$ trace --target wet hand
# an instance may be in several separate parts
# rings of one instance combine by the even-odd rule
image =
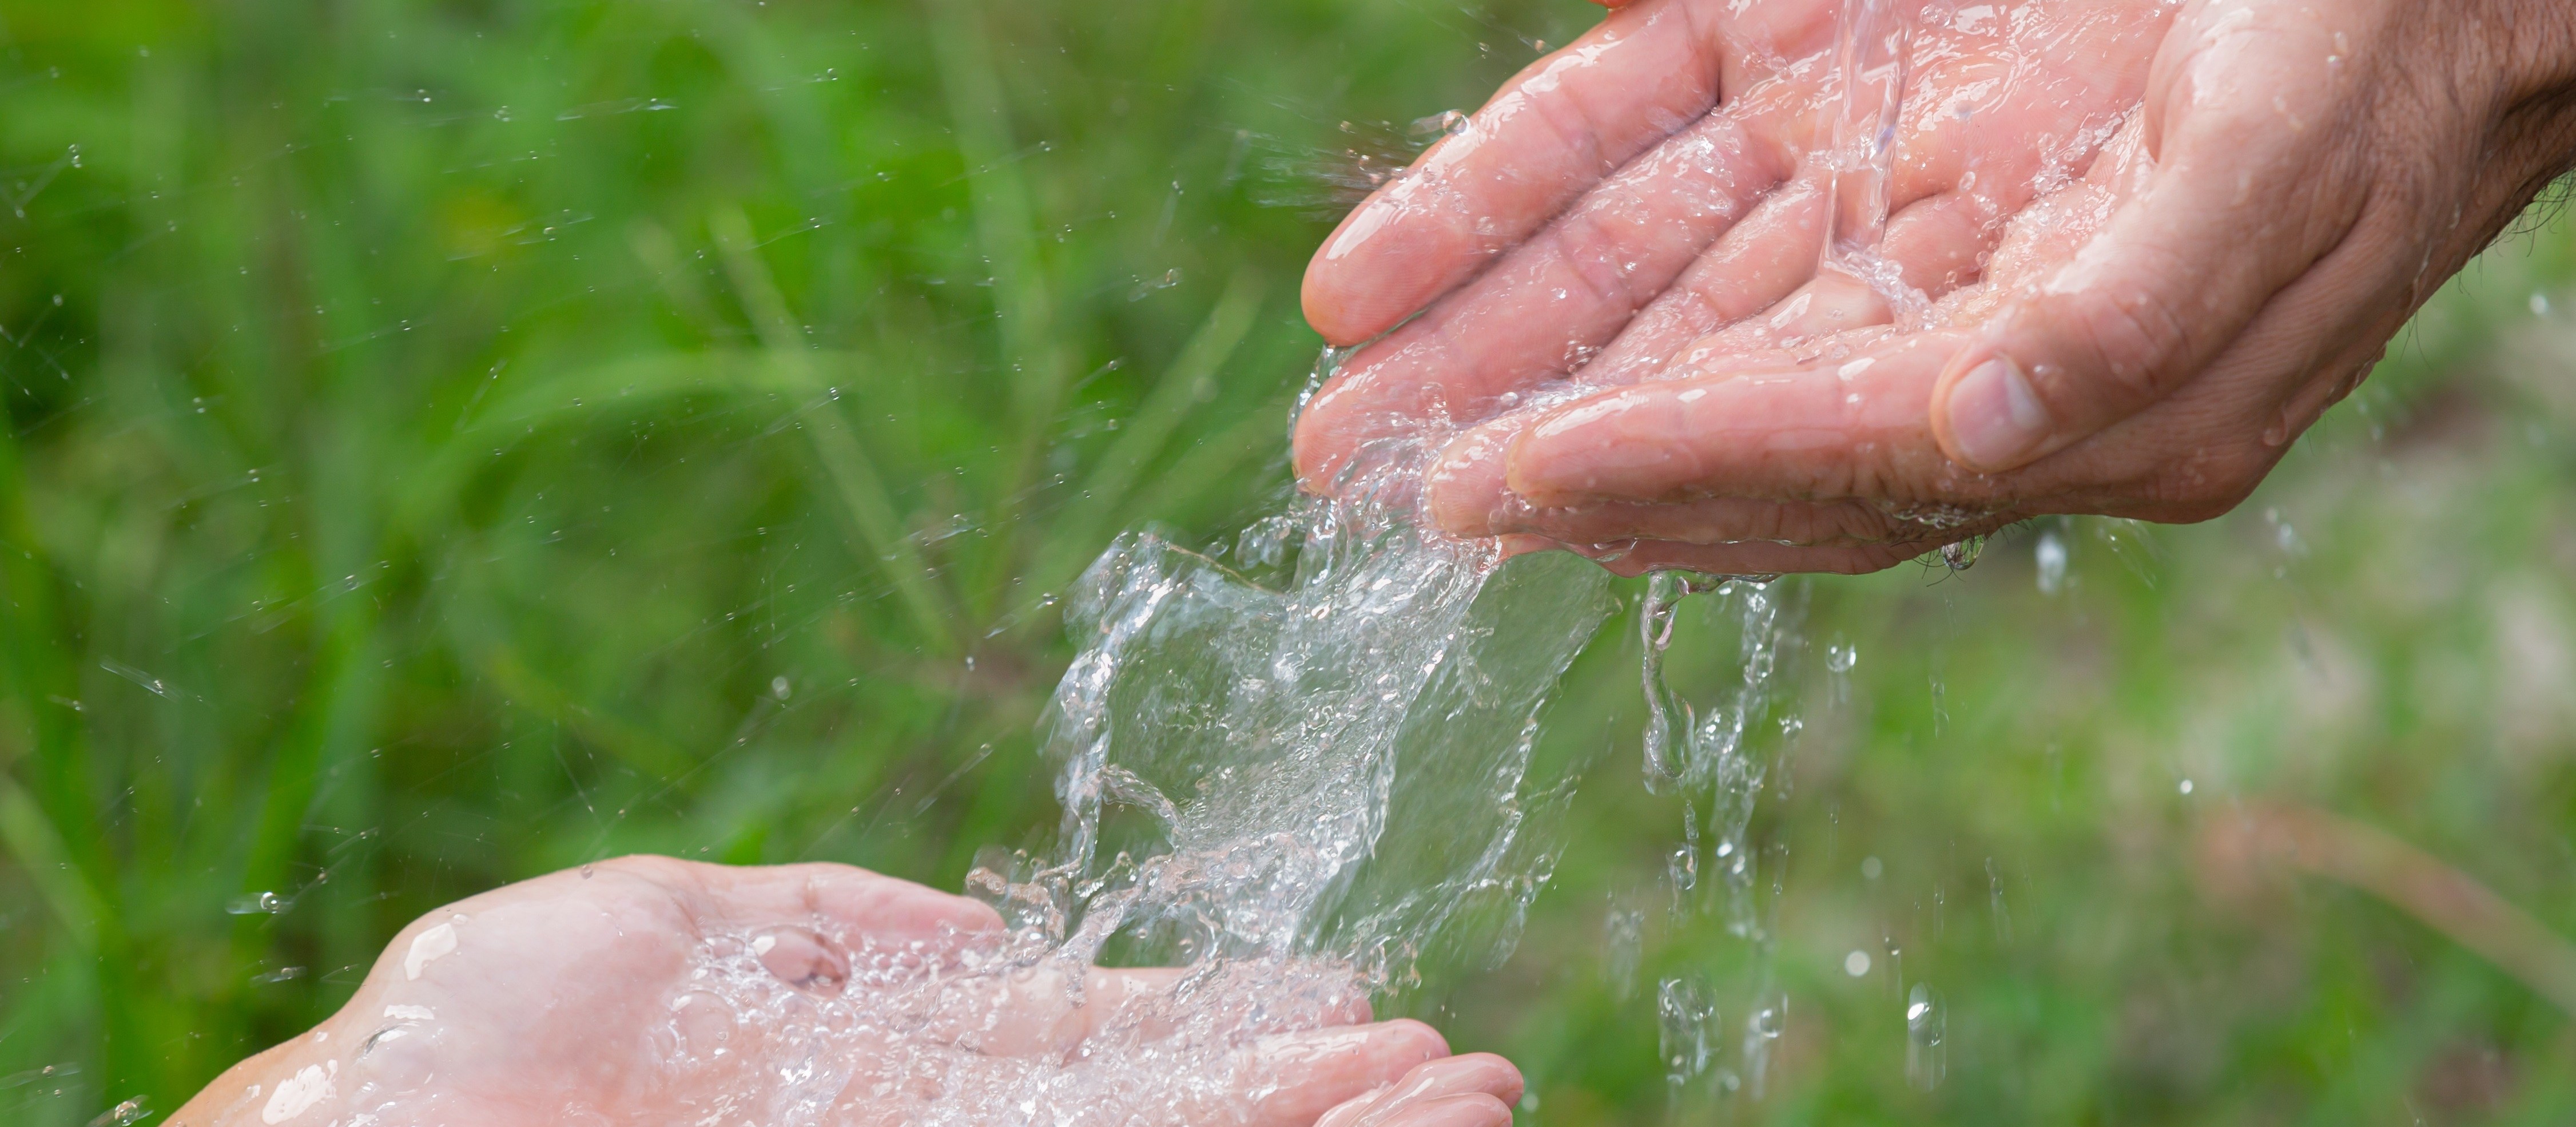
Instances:
[[[2024,516],[2071,511],[2191,521],[2231,508],[2328,404],[2351,388],[2413,307],[2501,228],[2566,161],[2569,17],[2534,2],[2075,0],[1929,6],[1912,29],[1912,68],[1887,185],[1877,287],[1817,263],[1826,230],[1854,231],[1848,159],[1833,152],[1832,3],[1752,5],[1642,0],[1528,73],[1328,239],[1307,279],[1309,317],[1333,340],[1365,339],[1437,296],[1425,313],[1357,355],[1300,420],[1299,465],[1313,487],[1379,440],[1426,425],[1468,427],[1430,473],[1435,516],[1454,531],[1578,545],[1625,571],[1665,565],[1734,573],[1871,570]]]
[[[1001,919],[983,903],[840,865],[734,868],[636,856],[523,882],[434,911],[398,935],[349,1003],[317,1029],[236,1066],[172,1118],[175,1125],[476,1123],[489,1125],[698,1123],[722,1112],[758,1117],[773,1104],[782,1068],[842,1078],[806,1088],[817,1102],[800,1121],[850,1125],[916,1122],[975,1074],[973,1060],[1075,1062],[1107,1032],[1152,1040],[1156,1008],[1182,972],[1171,970],[1090,970],[1078,994],[1040,973],[975,975],[966,968],[1000,941]],[[1330,1111],[1336,1124],[1412,1127],[1501,1127],[1521,1089],[1517,1071],[1492,1055],[1450,1057],[1439,1034],[1414,1021],[1367,1024],[1366,1002],[1351,998],[1311,1029],[1260,1039],[1223,1058],[1223,1076],[1182,1088],[1187,1123],[1307,1126]],[[750,992],[725,987],[705,956],[711,942],[764,983]],[[829,1006],[828,1002],[884,989],[889,1007]],[[903,1042],[887,1017],[898,1012],[936,1051]],[[734,1009],[752,997],[771,1020],[746,1022]]]

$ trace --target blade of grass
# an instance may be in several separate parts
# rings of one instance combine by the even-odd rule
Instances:
[[[102,805],[77,696],[78,683],[62,626],[56,619],[52,572],[38,551],[16,439],[0,424],[0,596],[7,604],[0,616],[0,691],[17,696],[33,728],[36,791],[31,797],[0,775],[19,799],[6,831],[13,853],[25,859],[36,849],[57,851],[53,872],[90,892],[58,891],[47,894],[87,918],[88,925],[65,924],[102,972],[94,980],[93,998],[105,1035],[103,1054],[108,1083],[119,1088],[150,1088],[157,1073],[143,1049],[130,985],[106,970],[126,965],[131,957],[118,903],[106,893],[119,887],[117,863],[97,814]],[[47,877],[32,864],[29,874],[42,882]]]
[[[2494,965],[2570,1015],[2576,1017],[2576,946],[2471,876],[2388,832],[2316,809],[2288,804],[2257,803],[2215,816],[2205,831],[2204,848],[2215,859],[2241,869],[2247,861],[2267,861],[2342,883],[2375,896]]]
[[[1260,407],[1228,427],[1204,439],[1180,455],[1133,504],[1133,511],[1181,517],[1218,489],[1239,487],[1238,471],[1255,460],[1283,455],[1291,400],[1283,398]]]
[[[569,730],[582,739],[605,750],[651,778],[668,781],[685,773],[695,764],[682,750],[639,726],[589,708],[526,662],[516,649],[505,642],[493,641],[486,645],[477,667],[514,701]]]
[[[1163,452],[1173,434],[1196,407],[1214,397],[1216,374],[1245,339],[1260,308],[1263,286],[1259,275],[1247,269],[1235,276],[1172,365],[1121,427],[1117,438],[1080,485],[1076,498],[1051,525],[1038,565],[1031,569],[1031,580],[1038,592],[1054,592],[1070,581],[1104,545],[1114,523],[1132,500],[1147,466]]]
[[[973,0],[934,0],[929,19],[939,75],[969,187],[977,245],[991,270],[1002,370],[1011,373],[1011,398],[1019,434],[988,525],[995,531],[962,598],[977,615],[990,616],[1010,589],[1024,546],[1024,511],[1041,485],[1048,434],[1070,382],[1072,368],[1037,237],[1037,219],[1012,132],[1010,107],[979,7]]]
[[[899,513],[879,471],[848,426],[846,416],[836,406],[813,413],[802,428],[868,552],[888,574],[931,651],[950,654],[956,647],[951,621],[933,575],[911,538],[905,535]],[[836,395],[819,377],[813,365],[813,351],[793,319],[767,268],[758,260],[748,219],[736,208],[721,208],[711,216],[710,226],[734,286],[769,351],[808,396]]]
[[[62,837],[34,799],[5,774],[0,774],[0,844],[4,844],[74,943],[83,953],[95,953],[99,922],[108,911],[104,900],[73,861]]]

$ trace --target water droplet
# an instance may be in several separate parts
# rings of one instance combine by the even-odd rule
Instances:
[[[1880,879],[1883,874],[1883,864],[1879,857],[1873,856],[1864,857],[1860,867],[1861,872],[1865,879],[1873,881]]]
[[[290,906],[290,902],[270,890],[236,897],[226,905],[226,913],[236,915],[263,914],[278,914]]]
[[[1963,572],[1973,567],[1980,557],[1987,541],[1987,537],[1977,536],[1943,546],[1941,553],[1943,563],[1953,572]]]
[[[1905,1013],[1908,1035],[1907,1074],[1908,1082],[1919,1090],[1930,1091],[1941,1083],[1946,1073],[1946,1013],[1937,994],[1918,982],[1910,992]]]
[[[2065,541],[2053,527],[2042,532],[2035,549],[2037,581],[2040,592],[2055,596],[2064,586],[2068,564],[2068,550]]]
[[[1659,1040],[1669,1085],[1677,1089],[1690,1079],[1705,1074],[1712,1065],[1721,1042],[1718,1033],[1719,1012],[1707,986],[1695,977],[1663,979],[1658,993]]]
[[[1848,976],[1858,978],[1868,974],[1872,965],[1872,958],[1866,951],[1855,949],[1848,953],[1843,961],[1843,968]]]
[[[2194,790],[2194,781],[2188,778],[2183,778],[2178,784],[2178,789],[2179,793],[2186,796],[2192,794]]]
[[[773,677],[770,683],[771,694],[776,699],[784,701],[790,696],[792,687],[788,678],[783,675]]]
[[[88,1127],[128,1127],[147,1118],[152,1114],[144,1097],[138,1096],[123,1101],[89,1121]]]
[[[1634,993],[1636,976],[1642,959],[1644,913],[1638,910],[1613,908],[1609,913],[1604,924],[1604,973],[1612,988],[1614,997],[1624,1001]]]

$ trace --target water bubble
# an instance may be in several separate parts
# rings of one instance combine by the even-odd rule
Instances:
[[[153,1115],[145,1098],[138,1096],[123,1101],[89,1121],[88,1127],[128,1127]]]
[[[235,897],[226,906],[227,913],[234,915],[265,914],[277,914],[285,911],[292,903],[271,890]]]
[[[775,699],[785,701],[790,695],[792,687],[789,679],[783,675],[772,677],[769,687],[772,695]]]
[[[1417,119],[1411,123],[1409,131],[1413,136],[1435,138],[1459,135],[1467,131],[1473,119],[1466,113],[1453,109]]]
[[[1847,673],[1855,667],[1858,659],[1857,647],[1837,641],[1828,646],[1826,666],[1832,673]]]
[[[1858,978],[1868,974],[1872,965],[1872,957],[1865,951],[1856,949],[1849,952],[1843,960],[1843,969],[1849,977]]]

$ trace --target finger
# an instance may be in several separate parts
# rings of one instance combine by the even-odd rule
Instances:
[[[1493,1096],[1479,1093],[1447,1097],[1408,1106],[1383,1121],[1384,1127],[1508,1127],[1514,1120],[1509,1104]]]
[[[1285,1035],[1266,1039],[1243,1060],[1237,1091],[1258,1093],[1247,1119],[1256,1127],[1308,1127],[1329,1109],[1376,1089],[1394,1084],[1417,1066],[1448,1055],[1446,1042],[1432,1028],[1417,1021],[1400,1020],[1359,1027]]]
[[[1821,501],[1857,499],[1903,506],[1919,502],[1972,503],[1995,492],[1995,484],[1948,462],[1930,440],[1924,415],[1932,381],[1962,342],[1957,331],[1936,331],[1890,338],[1869,349],[1784,368],[1778,356],[1750,356],[1698,376],[1614,389],[1546,412],[1515,439],[1505,454],[1507,487],[1534,506],[1569,507],[1601,501],[1679,501],[1726,497]]]
[[[1320,1118],[1314,1127],[1384,1127],[1388,1124],[1415,1122],[1410,1116],[1428,1105],[1463,1096],[1481,1096],[1504,1108],[1520,1099],[1524,1085],[1519,1071],[1507,1060],[1493,1054],[1479,1053],[1434,1060],[1417,1066],[1392,1087],[1348,1101]]]
[[[1164,1004],[1199,968],[1156,967],[1152,968],[1092,968],[1086,976],[1084,991],[1064,1022],[1051,1015],[1036,1015],[1046,1022],[1062,1025],[1069,1038],[1093,1037],[1114,1028],[1130,1029],[1149,1041],[1169,1035],[1173,1027],[1171,1011]],[[1315,981],[1293,984],[1269,979],[1270,1020],[1292,1025],[1312,1024],[1322,1028],[1362,1025],[1372,1020],[1372,1007],[1363,991],[1346,983],[1332,983],[1319,990]]]
[[[1449,445],[1427,474],[1429,510],[1436,525],[1453,534],[1470,537],[1528,533],[1553,541],[1593,544],[1642,539],[1708,544],[1759,541],[1806,546],[1862,544],[1920,535],[1921,530],[1874,505],[1848,501],[1823,504],[1756,497],[1718,497],[1682,502],[1600,502],[1564,507],[1534,507],[1510,491],[1503,453],[1527,419],[1513,419],[1487,425]]]
[[[1823,42],[1833,23],[1828,4],[1769,4],[1749,17],[1721,14],[1694,0],[1642,0],[1611,15],[1576,42],[1532,65],[1509,83],[1455,135],[1445,139],[1346,218],[1318,251],[1306,276],[1302,300],[1309,321],[1329,342],[1348,345],[1376,336],[1483,267],[1493,255],[1526,239],[1609,172],[1698,119],[1720,101],[1730,59],[1747,57],[1745,38],[1792,44],[1797,58]]]
[[[1685,571],[1714,576],[1767,577],[1791,574],[1830,574],[1857,575],[1873,573],[1913,560],[1948,543],[1968,538],[1974,532],[1963,529],[1954,534],[1937,533],[1927,540],[1837,547],[1803,547],[1753,542],[1713,545],[1702,545],[1646,540],[1607,545],[1559,544],[1559,548],[1589,558],[1614,574],[1633,577],[1656,571]]]
[[[1812,178],[1803,176],[1773,192],[1686,269],[1670,288],[1639,312],[1602,353],[1575,375],[1584,383],[1606,386],[1639,382],[1665,371],[1692,343],[1776,305],[1815,275],[1814,249],[1821,244],[1827,199]]]
[[[2332,143],[2322,103],[2335,87],[2323,25],[2289,19],[2257,36],[2210,26],[2177,29],[2189,61],[2160,72],[2148,95],[2151,107],[2172,97],[2197,98],[2188,112],[2164,120],[2166,136],[2148,137],[2160,161],[2069,262],[2013,296],[2002,315],[1941,374],[1930,405],[1935,435],[1944,453],[1962,465],[1990,473],[2019,467],[2068,446],[2158,401],[2201,370],[2244,329],[2272,296],[2340,242],[2366,188],[2357,178],[2316,174],[2316,145]],[[2268,75],[2285,66],[2314,68],[2315,74],[2283,76],[2280,98],[2218,97],[2193,92],[2195,82],[2242,86],[2252,72],[2237,55],[2260,42]],[[2288,127],[2304,114],[2317,123],[2304,131]]]
[[[823,863],[738,867],[654,858],[701,895],[696,905],[702,917],[742,931],[778,924],[825,922],[855,941],[860,937],[886,944],[933,942],[944,945],[959,939],[1001,930],[999,914],[981,902],[847,865]]]
[[[1777,98],[1750,95],[1733,110],[1712,114],[1609,179],[1531,240],[1515,248],[1484,276],[1354,357],[1301,414],[1296,443],[1301,478],[1328,481],[1351,452],[1378,436],[1416,430],[1426,418],[1471,419],[1484,414],[1496,399],[1573,370],[1618,334],[1633,316],[1786,177],[1793,161],[1774,143],[1763,139],[1761,117],[1782,105]],[[1797,261],[1773,246],[1766,257]]]

